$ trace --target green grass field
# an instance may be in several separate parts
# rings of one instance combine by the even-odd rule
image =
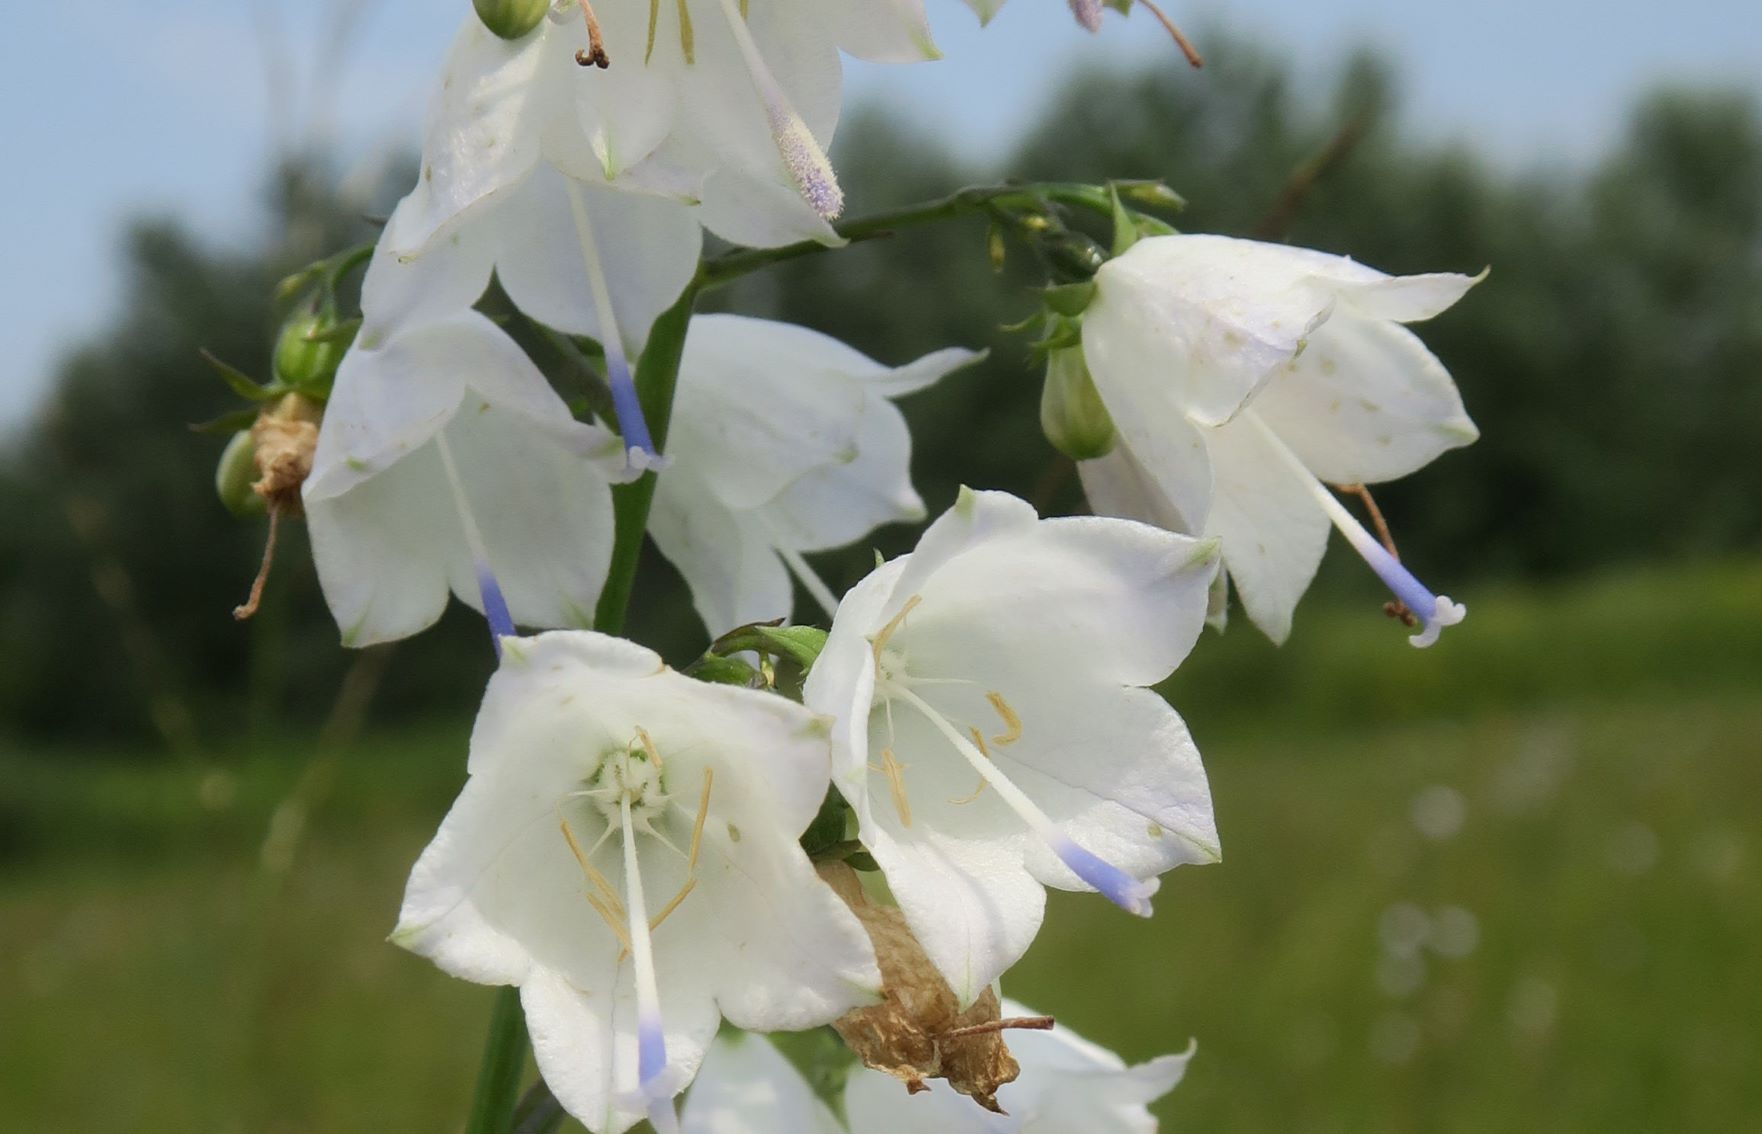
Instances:
[[[1306,609],[1290,647],[1273,652],[1243,627],[1208,641],[1171,687],[1207,755],[1223,834],[1225,862],[1168,876],[1153,921],[1138,923],[1091,896],[1057,895],[1040,941],[1006,983],[1009,992],[1136,1059],[1200,1041],[1188,1080],[1160,1109],[1168,1131],[1744,1131],[1762,1118],[1762,566],[1627,576],[1568,590],[1470,595],[1474,616],[1428,655],[1411,652],[1391,628],[1357,611]],[[460,1127],[491,997],[386,944],[406,871],[462,778],[463,730],[438,728],[358,744],[297,840],[285,812],[263,852],[272,814],[303,773],[301,746],[243,755],[223,768],[187,768],[89,753],[8,754],[0,767],[0,1127],[25,1131],[448,1131]]]

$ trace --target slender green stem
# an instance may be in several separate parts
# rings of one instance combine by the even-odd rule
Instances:
[[[650,472],[633,482],[614,489],[615,534],[610,571],[596,610],[595,629],[616,636],[623,631],[656,485],[656,473]],[[689,288],[677,303],[655,321],[636,371],[635,381],[643,412],[657,449],[664,452],[687,328],[697,296],[696,286]]]
[[[518,988],[503,987],[497,989],[466,1134],[509,1134],[526,1058],[528,1043]]]
[[[512,1131],[528,1043],[517,988],[498,989],[471,1114],[465,1134],[508,1134]],[[656,474],[649,472],[639,480],[614,490],[615,536],[609,576],[598,605],[595,627],[605,633],[619,634],[623,629],[655,489]],[[635,375],[638,394],[657,447],[665,446],[686,332],[697,295],[694,287],[655,322]]]
[[[852,243],[888,236],[900,229],[926,223],[984,213],[1000,216],[1015,214],[1044,214],[1051,203],[1077,207],[1111,219],[1114,203],[1107,186],[1068,182],[1042,182],[972,187],[938,199],[843,222],[833,227],[840,237]],[[833,247],[813,240],[771,249],[740,249],[705,261],[698,274],[699,290],[718,286],[771,265],[820,253]],[[1126,188],[1155,183],[1118,183]]]

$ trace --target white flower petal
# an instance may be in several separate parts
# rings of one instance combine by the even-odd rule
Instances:
[[[794,608],[794,589],[787,570],[771,544],[716,498],[709,484],[688,467],[673,467],[660,477],[651,511],[648,532],[657,547],[683,576],[692,595],[693,605],[712,637],[745,624],[788,616]]]
[[[1007,1040],[1022,1069],[1018,1079],[998,1089],[998,1102],[1006,1114],[989,1113],[939,1082],[925,1092],[909,1095],[898,1081],[880,1072],[858,1068],[847,1083],[844,1099],[851,1134],[891,1134],[905,1129],[952,1134],[1154,1134],[1158,1124],[1145,1107],[1178,1084],[1192,1053],[1162,1056],[1131,1068],[1116,1055],[1060,1026],[1047,1031],[1014,1031]],[[1005,1017],[1033,1016],[1035,1011],[1007,999],[1002,1006]]]
[[[808,0],[801,8],[816,4],[831,28],[834,39],[842,49],[856,57],[875,62],[910,62],[939,59],[941,55],[935,44],[921,0]]]
[[[1471,443],[1479,436],[1446,369],[1415,335],[1400,325],[1339,314],[1315,332],[1307,349],[1270,381],[1254,402],[1254,411],[1321,480],[1338,484],[1375,483],[1403,476],[1419,469],[1446,450]]]
[[[1304,484],[1256,426],[1250,410],[1237,421],[1205,432],[1217,486],[1206,532],[1222,539],[1223,558],[1234,587],[1251,621],[1276,643],[1288,637],[1295,605],[1313,578],[1325,550],[1330,524]]]
[[[680,1115],[683,1134],[845,1134],[844,1127],[811,1089],[799,1071],[763,1036],[724,1032],[712,1045]]]
[[[870,804],[876,821],[863,832],[864,841],[884,873],[915,937],[963,1005],[969,1004],[1028,950],[1044,919],[1044,889],[1023,866],[1026,837],[1018,822],[996,824],[974,838],[946,832],[914,817],[914,826],[906,827],[883,792],[879,797],[871,786]],[[913,794],[929,799],[947,799],[950,785],[925,773],[952,762],[926,760],[923,767],[906,771]],[[954,791],[970,791],[971,778]]]
[[[815,467],[852,461],[865,398],[863,387],[846,376],[849,369],[869,361],[834,339],[800,327],[731,315],[706,315],[693,319],[681,364],[672,447],[678,463],[694,466],[709,480],[717,498],[730,508],[747,509],[764,504]]]
[[[878,1000],[882,980],[867,936],[852,912],[818,876],[800,849],[763,831],[753,831],[725,822],[717,829],[706,829],[698,872],[702,901],[687,900],[672,917],[680,922],[661,936],[680,951],[682,964],[701,954],[705,941],[717,941],[722,963],[703,975],[723,1015],[737,1027],[760,1031],[799,1030],[825,1023],[856,1006]]]
[[[539,32],[512,43],[487,30],[474,13],[467,13],[446,63],[430,117],[423,148],[423,164],[417,186],[409,198],[408,219],[398,230],[392,252],[403,257],[422,252],[439,231],[458,222],[466,212],[519,185],[540,159],[542,136],[555,107],[556,48],[546,21]]]
[[[1430,319],[1452,306],[1487,275],[1483,273],[1474,277],[1453,273],[1434,273],[1396,277],[1375,273],[1375,279],[1358,279],[1336,284],[1334,289],[1344,307],[1360,317],[1408,323]]]
[[[1083,354],[1102,397],[1119,427],[1141,420],[1153,429],[1179,415],[1207,425],[1228,421],[1331,312],[1334,300],[1330,281],[1309,270],[1314,253],[1223,237],[1185,235],[1145,239],[1105,265],[1096,275],[1097,297],[1084,317]]]
[[[1050,520],[980,541],[947,560],[919,584],[909,567],[899,590],[922,596],[922,605],[911,614],[898,639],[914,665],[930,673],[957,674],[979,680],[1035,673],[1055,691],[1061,685],[1058,670],[1039,661],[1046,656],[1085,659],[1087,684],[1148,685],[1163,680],[1188,653],[1202,628],[1206,594],[1218,563],[1216,546],[1138,523],[1107,518],[1075,517]],[[1044,695],[1039,687],[1008,694],[1026,701]]]
[[[696,271],[701,248],[701,229],[688,206],[650,194],[619,191],[589,184],[578,184],[602,266],[611,287],[612,306],[628,357],[638,358],[654,320],[677,300]],[[558,330],[599,339],[603,336],[568,194],[566,176],[543,166],[495,221],[498,243],[496,267],[500,282],[521,312]]]

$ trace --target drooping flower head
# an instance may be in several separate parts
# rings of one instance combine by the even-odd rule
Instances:
[[[487,615],[498,640],[519,626],[588,626],[609,565],[613,523],[610,488],[622,465],[620,441],[604,429],[577,421],[517,344],[485,317],[466,310],[445,318],[416,320],[391,330],[368,326],[340,366],[302,494],[320,583],[346,645],[363,646],[415,634],[439,619],[450,591]]]
[[[1413,641],[1425,646],[1465,614],[1461,606],[1428,590],[1341,505],[1326,485],[1362,485],[1394,479],[1479,436],[1446,370],[1404,324],[1430,318],[1459,300],[1478,278],[1445,273],[1394,278],[1341,256],[1219,236],[1183,235],[1145,239],[1100,269],[1095,300],[1083,318],[1083,352],[1095,384],[1115,423],[1120,443],[1111,455],[1081,464],[1084,485],[1095,510],[1221,538],[1225,565],[1251,620],[1277,642],[1288,634],[1294,607],[1318,566],[1332,522],[1423,625]]]
[[[597,1134],[621,1131],[646,1116],[664,1126],[671,1117],[671,1098],[691,1080],[722,1019],[749,1030],[795,1030],[822,1024],[879,993],[874,953],[853,914],[818,878],[796,840],[822,804],[829,772],[824,722],[797,704],[770,693],[701,683],[668,670],[654,653],[623,640],[587,632],[561,631],[505,641],[502,665],[491,680],[472,738],[468,782],[411,874],[394,940],[464,980],[519,986],[538,1067],[559,1102]]]
[[[881,566],[846,595],[803,692],[807,705],[834,717],[835,784],[859,817],[860,837],[884,872],[914,934],[965,1004],[1023,954],[1041,924],[1045,886],[1097,890],[1132,913],[1148,914],[1158,875],[1179,863],[1215,861],[1218,853],[1208,788],[1198,755],[1179,716],[1147,686],[1163,679],[1188,652],[1204,622],[1207,592],[1217,564],[1215,546],[1128,521],[1092,518],[1039,520],[1029,505],[1004,493],[969,491],[926,531],[914,552]]]
[[[658,483],[649,532],[686,579],[698,611],[713,636],[747,623],[787,616],[793,607],[792,570],[831,613],[838,602],[802,560],[802,553],[847,546],[883,524],[922,520],[925,509],[910,481],[910,438],[903,416],[889,399],[920,390],[979,357],[970,351],[949,348],[897,369],[884,366],[829,337],[792,325],[728,315],[705,315],[692,320],[682,359],[671,434],[674,462]]]

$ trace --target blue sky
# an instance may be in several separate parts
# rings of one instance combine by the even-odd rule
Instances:
[[[0,242],[7,269],[0,291],[0,424],[17,423],[35,402],[57,353],[102,322],[118,300],[115,248],[126,217],[144,210],[173,211],[215,239],[244,239],[260,219],[256,194],[265,161],[289,131],[311,126],[358,158],[414,145],[429,83],[466,0],[358,0],[346,58],[330,67],[342,77],[327,96],[315,96],[309,65],[334,29],[334,0],[112,0],[103,4],[14,4],[0,52],[7,94],[0,107],[8,170],[0,181]],[[1755,0],[1679,0],[1663,7],[1630,0],[1326,0],[1163,0],[1163,7],[1191,30],[1216,25],[1289,53],[1301,73],[1322,74],[1350,46],[1366,42],[1383,48],[1401,69],[1409,129],[1470,139],[1512,163],[1585,159],[1613,134],[1636,92],[1668,79],[1737,83],[1762,93],[1762,5]],[[1071,21],[1064,0],[1013,0],[983,33],[958,0],[927,0],[946,59],[910,68],[851,65],[848,86],[854,99],[885,99],[902,113],[942,124],[953,142],[978,155],[998,154],[1050,98],[1065,70],[1084,61],[1178,60],[1147,14],[1110,19],[1102,36],[1084,36]],[[267,64],[265,36],[282,45],[288,73]]]

